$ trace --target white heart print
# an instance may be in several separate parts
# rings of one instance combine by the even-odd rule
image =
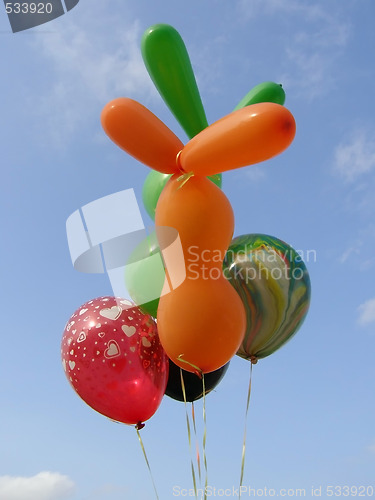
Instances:
[[[112,358],[116,357],[120,355],[120,350],[119,346],[116,341],[112,340],[110,341],[109,341],[107,350],[104,352],[104,356],[107,358]]]
[[[144,347],[149,347],[151,346],[151,342],[145,337],[142,337],[142,343]]]
[[[122,325],[122,329],[126,336],[129,337],[133,336],[136,332],[136,328],[134,326]]]
[[[116,306],[112,306],[111,308],[106,308],[101,310],[99,314],[103,317],[104,317],[111,320],[117,320],[120,316],[122,312],[122,310],[120,307]]]
[[[79,336],[77,340],[78,343],[80,343],[86,340],[86,336],[85,332],[82,331]]]

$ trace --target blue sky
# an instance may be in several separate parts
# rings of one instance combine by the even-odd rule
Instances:
[[[141,206],[141,189],[148,170],[113,145],[100,128],[100,111],[114,97],[126,96],[139,100],[163,120],[184,142],[188,140],[151,83],[140,56],[140,39],[145,29],[158,22],[169,23],[181,33],[190,54],[209,124],[230,112],[250,88],[267,79],[284,84],[287,106],[295,116],[298,131],[293,145],[280,156],[262,164],[225,173],[222,187],[232,204],[236,220],[235,234],[265,232],[287,241],[305,256],[312,283],[311,311],[300,331],[287,346],[254,366],[244,484],[255,488],[306,489],[305,498],[312,498],[310,489],[322,486],[322,498],[327,496],[326,486],[375,486],[375,364],[375,220],[375,105],[373,96],[375,33],[373,27],[375,4],[371,1],[231,0],[140,2],[81,0],[76,8],[58,19],[30,31],[13,34],[4,9],[0,15],[0,55],[3,69],[0,81],[2,173],[1,192],[2,317],[0,363],[0,500],[108,500],[153,498],[153,489],[134,428],[115,424],[84,405],[67,383],[60,362],[60,343],[65,323],[78,306],[95,297],[112,293],[107,275],[81,274],[72,268],[64,227],[67,217],[84,204],[123,189],[133,188]],[[221,385],[207,399],[207,443],[208,483],[217,488],[236,488],[239,480],[249,363],[235,357]],[[166,397],[142,433],[160,499],[175,498],[172,487],[192,488],[184,406]],[[195,408],[201,422],[201,403]]]

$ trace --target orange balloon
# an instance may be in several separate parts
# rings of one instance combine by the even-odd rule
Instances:
[[[206,178],[194,176],[188,179],[175,174],[167,183],[158,201],[155,220],[160,247],[168,250],[163,252],[168,284],[178,283],[180,285],[160,298],[157,316],[159,336],[163,347],[172,361],[183,369],[193,372],[197,369],[206,373],[216,370],[228,362],[236,352],[243,339],[246,323],[245,310],[240,297],[223,275],[222,262],[233,235],[234,221],[233,211],[227,198],[219,188]],[[165,231],[160,231],[161,227],[168,226],[178,231],[184,258],[182,264],[178,247],[174,251]]]
[[[244,166],[254,164],[272,158],[287,148],[291,143],[295,135],[296,126],[294,118],[290,111],[278,104],[266,102],[254,104],[238,110],[231,113],[209,126],[190,140],[179,155],[178,160],[180,169],[186,172],[193,172],[197,175],[208,176]]]
[[[169,128],[150,111],[138,102],[128,98],[118,98],[108,103],[104,108],[101,115],[101,122],[105,132],[117,145],[139,161],[160,172],[168,174],[172,174],[178,171],[176,163],[176,157],[183,147],[183,143],[178,138]]]
[[[200,371],[207,373],[218,369],[228,362],[236,353],[243,340],[246,324],[246,318],[243,304],[239,296],[230,283],[224,277],[215,279],[201,278],[195,280],[187,278],[178,288],[160,298],[157,316],[158,332],[161,343],[169,358],[176,364],[187,371],[195,372],[197,367]]]
[[[156,209],[155,222],[156,226],[166,226],[171,227],[178,231],[184,253],[185,263],[197,261],[197,254],[207,261],[207,265],[217,264],[224,259],[227,249],[231,243],[234,230],[234,215],[230,202],[221,189],[205,177],[194,176],[185,182],[186,177],[176,174],[168,181],[161,194]],[[161,242],[158,234],[160,247],[165,249],[169,242]]]

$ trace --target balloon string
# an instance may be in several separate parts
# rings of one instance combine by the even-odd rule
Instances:
[[[193,459],[192,456],[191,434],[191,432],[188,412],[187,407],[187,403],[185,386],[184,382],[182,369],[180,367],[180,373],[181,385],[183,394],[186,416],[187,429],[188,437],[189,449],[191,460],[191,467],[193,483],[195,496],[197,499],[197,492],[196,477]],[[195,423],[194,426],[195,428]]]
[[[144,457],[148,468],[151,479],[156,497],[157,500],[159,500],[159,498],[156,487],[154,479],[152,474],[151,469],[147,456],[145,448],[140,434],[138,424],[135,427],[138,437],[141,448],[143,452]]]
[[[193,172],[189,172],[183,174],[177,178],[177,181],[182,183],[178,186],[178,189],[181,189],[190,179],[190,178],[194,176],[194,174]]]
[[[250,370],[249,385],[248,389],[246,409],[245,416],[245,420],[244,433],[242,450],[241,471],[240,480],[239,495],[239,499],[241,496],[241,492],[243,481],[244,470],[245,464],[246,444],[247,430],[247,422],[249,406],[251,393],[252,377],[253,360],[250,363]]]
[[[197,459],[198,471],[199,481],[201,485],[201,469],[200,458],[199,445],[197,437],[196,423],[195,416],[195,410],[194,403],[193,401],[191,405],[192,411],[192,418],[194,433],[196,444],[196,455]]]
[[[206,455],[206,442],[207,434],[206,411],[206,398],[205,379],[204,374],[205,373],[201,372],[202,378],[203,401],[203,420],[204,424],[203,443],[203,459],[205,470],[205,479],[204,496],[204,500],[208,499],[207,498],[208,480],[208,471]]]
[[[178,360],[184,363],[193,368],[194,368],[194,373],[201,378],[203,373],[201,369],[199,367],[188,361],[183,359],[183,354],[182,354],[178,356]]]

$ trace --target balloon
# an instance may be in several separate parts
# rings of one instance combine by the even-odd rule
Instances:
[[[111,140],[128,153],[141,162],[158,171],[168,174],[174,173],[178,171],[176,164],[176,156],[183,147],[182,143],[172,131],[150,111],[138,102],[128,98],[117,98],[106,105],[103,109],[101,116],[101,122],[104,130]]]
[[[234,110],[235,111],[249,105],[264,102],[272,102],[283,105],[285,101],[285,93],[281,85],[273,82],[264,82],[259,84],[249,91],[247,95],[241,100]],[[169,175],[153,171],[147,175],[142,192],[143,202],[147,212],[153,221],[155,217],[155,211],[157,202],[163,188],[170,177]],[[153,36],[160,29],[159,36],[165,28],[167,32],[169,27],[171,31],[177,33],[174,29],[165,25],[158,25],[155,27],[150,28],[150,34],[147,30],[144,35],[144,45],[151,45],[149,38]],[[209,177],[215,184],[221,187],[222,177],[220,173]],[[197,125],[194,129],[194,134],[187,134],[191,138],[205,128],[208,125],[202,121],[200,129]],[[159,77],[153,72],[154,85],[158,86]],[[165,74],[161,74],[164,76],[170,75],[170,67],[164,67]],[[166,100],[174,94],[170,93],[164,93],[163,97]],[[165,84],[172,82],[172,78],[166,78]],[[149,61],[156,66],[156,58]],[[161,52],[156,55],[160,58],[164,55]],[[185,98],[184,103],[188,102],[188,97]],[[162,93],[160,87],[158,92]],[[173,108],[172,103],[169,107]],[[150,73],[152,69],[148,68]],[[159,50],[162,45],[158,46]],[[194,109],[192,105],[190,109]],[[183,113],[182,117],[186,116]]]
[[[207,279],[199,278],[195,280],[187,278],[178,288],[167,294],[161,296],[157,313],[158,329],[161,342],[168,356],[174,363],[188,371],[208,373],[218,369],[228,362],[237,352],[242,342],[246,323],[244,308],[240,298],[234,288],[224,279]]]
[[[193,137],[208,125],[191,64],[185,45],[180,35],[172,26],[165,24],[157,24],[146,30],[143,36],[141,46],[144,62],[149,74],[160,94],[189,137]]]
[[[224,272],[226,277],[240,296],[246,309],[247,325],[244,340],[237,354],[246,359],[254,359],[263,358],[273,353],[288,341],[298,330],[305,318],[309,308],[311,288],[309,275],[305,265],[300,256],[290,245],[274,237],[262,234],[249,234],[236,237],[232,242],[224,260]]]
[[[167,182],[171,176],[170,174],[165,174],[152,170],[147,176],[143,185],[142,193],[142,197],[145,209],[152,220],[155,218],[155,213],[157,202],[164,187]]]
[[[175,228],[178,232],[185,259],[185,269],[181,269],[181,264],[172,250],[164,254],[164,262],[171,281],[182,274],[186,274],[185,280],[171,292],[161,296],[157,313],[158,328],[160,340],[169,358],[180,367],[190,372],[201,371],[207,373],[218,369],[228,362],[237,351],[243,338],[246,321],[244,307],[237,293],[223,275],[222,262],[232,237],[234,222],[233,212],[229,201],[220,189],[204,177],[192,177],[186,180],[175,174],[169,181],[161,194],[157,207],[155,220],[157,228],[164,226]],[[167,248],[169,244],[157,235],[161,248]]]
[[[222,191],[213,183],[206,178],[194,176],[187,179],[176,174],[169,180],[160,197],[156,210],[155,226],[168,226],[176,229],[180,237],[182,246],[186,252],[185,256],[186,262],[196,257],[193,253],[202,254],[207,248],[207,265],[219,266],[231,241],[234,227],[234,216],[232,208],[228,199]],[[209,260],[213,253],[218,254],[215,261]],[[198,248],[191,249],[190,247],[194,242]],[[160,247],[166,248],[168,244],[162,245],[159,238]]]
[[[283,105],[285,101],[285,93],[283,89],[281,84],[277,84],[273,82],[264,82],[257,85],[249,91],[246,95],[238,104],[234,109],[234,111],[253,104],[264,102],[272,102],[278,104]]]
[[[139,244],[132,253],[125,268],[125,283],[130,296],[143,312],[147,313],[156,319],[159,300],[163,287],[165,278],[164,264],[162,259],[159,245],[154,232]]]
[[[155,217],[156,206],[161,193],[165,186],[171,175],[165,174],[152,170],[147,176],[143,186],[142,195],[144,205],[147,212],[153,221]],[[216,174],[208,177],[212,182],[221,188],[222,182],[222,174]]]
[[[186,401],[191,402],[195,401],[203,397],[203,383],[201,377],[193,373],[181,369],[170,360],[169,363],[169,374],[167,386],[165,394],[171,398],[180,401],[185,401],[182,387],[180,370],[182,370],[185,392]],[[216,371],[204,375],[205,396],[212,391],[220,382],[226,373],[230,363],[228,363]]]
[[[149,419],[156,411],[165,392],[168,376],[168,359],[160,344],[155,323],[150,316],[143,314],[131,301],[110,297],[100,297],[83,304],[70,318],[64,330],[61,347],[62,362],[68,380],[79,396],[93,409],[113,420],[127,424],[139,424]]]
[[[205,176],[256,163],[272,158],[287,148],[291,143],[295,134],[295,122],[292,114],[281,105],[273,103],[258,103],[233,112],[209,126],[188,142],[178,157],[178,167],[185,172]]]
[[[190,139],[208,126],[207,120],[187,50],[185,45],[179,33],[172,26],[165,24],[156,24],[146,30],[142,38],[141,49],[145,65],[158,91],[170,109],[185,131]],[[145,181],[142,194],[144,205],[149,216],[154,220],[156,205],[161,192],[170,176],[150,171]],[[221,175],[217,174],[209,178],[221,188]]]

